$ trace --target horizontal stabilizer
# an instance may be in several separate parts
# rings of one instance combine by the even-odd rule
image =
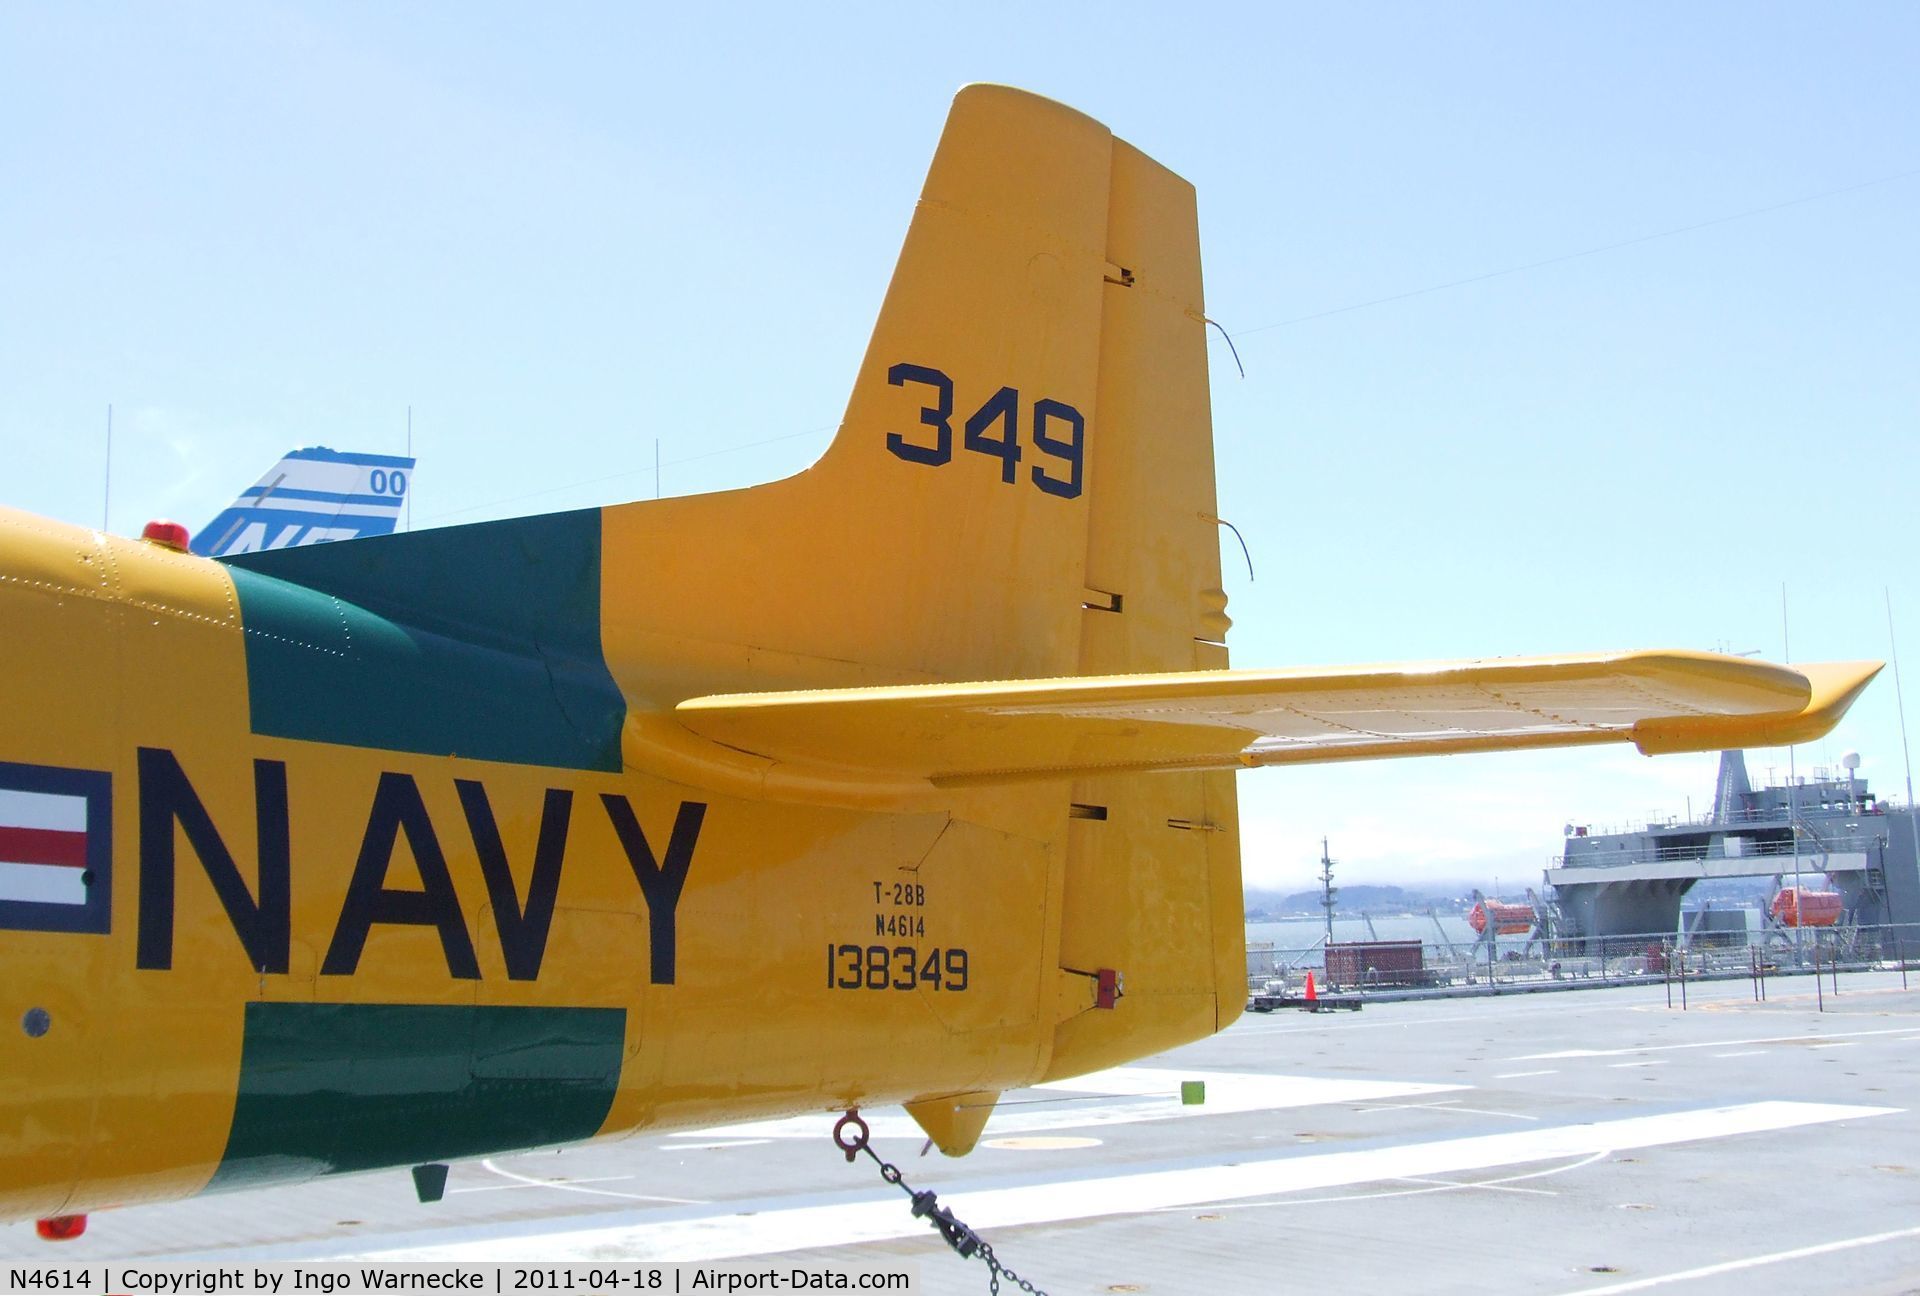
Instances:
[[[1827,733],[1880,668],[1879,662],[1789,667],[1722,655],[1673,651],[1318,669],[1246,670],[707,696],[682,702],[675,715],[689,730],[720,743],[779,763],[925,778],[941,786],[1092,774],[1223,768],[1632,741],[1645,754],[1785,744]]]

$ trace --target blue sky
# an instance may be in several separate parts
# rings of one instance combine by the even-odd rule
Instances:
[[[952,91],[969,80],[1007,81],[1079,106],[1196,183],[1212,314],[1236,334],[1248,377],[1215,345],[1213,382],[1222,510],[1252,546],[1257,581],[1227,554],[1236,665],[1259,666],[1665,646],[1780,651],[1785,584],[1795,659],[1885,657],[1887,605],[1920,664],[1920,602],[1912,539],[1920,429],[1920,11],[1908,5],[1266,5],[1186,11],[1140,5],[790,7],[260,4],[14,6],[1,10],[0,433],[7,505],[98,524],[105,406],[115,405],[114,530],[165,514],[198,524],[293,444],[400,450],[413,406],[419,526],[651,496],[656,437],[670,494],[785,476],[818,456],[837,420]],[[1714,760],[1592,750],[1262,772],[1241,781],[1249,882],[1305,886],[1325,833],[1351,881],[1538,875],[1568,822],[1619,823],[1705,808]],[[1803,770],[1857,748],[1876,787],[1896,792],[1905,776],[1890,672],[1831,741],[1798,752]]]

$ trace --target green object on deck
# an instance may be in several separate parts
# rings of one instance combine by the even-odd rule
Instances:
[[[1203,1105],[1205,1101],[1205,1081],[1192,1080],[1181,1082],[1180,1092],[1182,1105]]]

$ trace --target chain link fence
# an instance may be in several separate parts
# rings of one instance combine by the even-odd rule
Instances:
[[[1684,984],[1691,981],[1750,979],[1762,998],[1768,978],[1810,974],[1835,980],[1852,973],[1912,969],[1920,977],[1920,924],[1838,925],[1823,928],[1770,926],[1758,931],[1663,932],[1560,939],[1508,937],[1461,942],[1427,939],[1321,942],[1291,949],[1268,941],[1250,941],[1247,947],[1248,998],[1253,1006],[1306,999],[1309,974],[1316,994],[1385,1000],[1546,991],[1632,984]]]

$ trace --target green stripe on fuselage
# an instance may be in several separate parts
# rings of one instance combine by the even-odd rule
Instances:
[[[600,1131],[616,1093],[624,1049],[625,1009],[385,1004],[248,1003],[235,1109],[226,1153],[208,1188],[219,1190],[309,1179],[326,1174],[458,1159],[587,1139]]]
[[[235,581],[245,635],[252,728],[258,734],[397,751],[609,772],[620,771],[625,702],[606,667],[600,639],[600,512],[584,511],[239,555],[225,560]]]

